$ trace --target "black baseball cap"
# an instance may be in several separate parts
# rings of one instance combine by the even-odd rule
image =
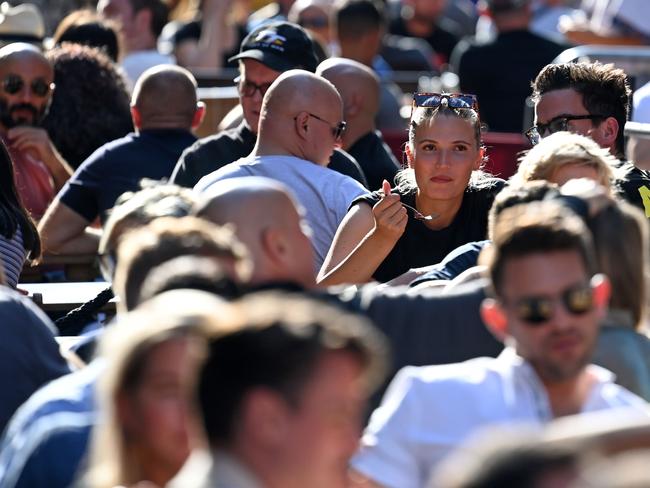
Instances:
[[[296,24],[285,22],[272,22],[260,26],[247,35],[241,44],[240,53],[232,57],[228,61],[243,59],[252,59],[260,62],[272,69],[281,72],[292,69],[301,68],[314,73],[318,64],[318,59],[314,49],[314,45],[312,40],[305,30]]]

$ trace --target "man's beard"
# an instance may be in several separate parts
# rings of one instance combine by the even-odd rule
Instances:
[[[19,126],[31,126],[36,127],[40,125],[46,114],[47,110],[47,105],[40,110],[31,104],[21,103],[8,106],[6,100],[0,99],[0,122],[4,127],[8,129]],[[20,116],[16,118],[13,114],[20,110],[31,112],[31,117]]]

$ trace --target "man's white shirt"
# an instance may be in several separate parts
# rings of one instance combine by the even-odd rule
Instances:
[[[498,358],[479,358],[460,363],[447,365],[403,368],[392,382],[381,405],[373,414],[362,438],[361,450],[352,460],[352,466],[358,471],[384,486],[391,488],[415,488],[425,486],[438,462],[472,434],[485,426],[522,425],[541,426],[552,420],[553,416],[546,391],[533,368],[510,348],[506,348]],[[597,379],[582,409],[582,413],[620,407],[630,407],[647,412],[647,402],[613,382],[613,373],[598,366],[589,365],[588,370]]]

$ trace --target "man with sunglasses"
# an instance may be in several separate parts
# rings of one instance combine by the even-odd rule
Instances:
[[[50,63],[36,47],[25,43],[12,43],[0,49],[0,136],[10,151],[15,167],[16,186],[21,197],[33,218],[40,219],[57,191],[62,187],[73,172],[57,150],[46,131],[40,126],[48,111],[54,89],[54,72]]]
[[[650,217],[650,174],[636,167],[630,162],[626,161],[625,148],[624,126],[629,117],[631,98],[631,90],[627,76],[623,70],[616,68],[611,64],[606,65],[595,63],[578,63],[550,64],[542,69],[532,84],[533,92],[532,97],[535,104],[535,125],[527,131],[526,135],[533,145],[549,134],[560,131],[568,131],[590,137],[602,147],[607,149],[621,162],[616,185],[622,197],[629,202],[645,211],[646,216]]]
[[[243,40],[239,53],[228,61],[238,60],[239,64],[240,76],[236,79],[243,119],[236,128],[225,130],[217,134],[201,139],[187,149],[180,158],[170,178],[171,182],[186,187],[194,187],[202,177],[232,162],[249,155],[256,144],[261,107],[264,95],[274,80],[287,70],[298,69],[314,72],[318,64],[313,42],[308,35],[300,26],[287,22],[274,22],[255,29]],[[332,155],[329,165],[331,169],[347,175],[366,185],[366,180],[361,169],[356,161],[346,153],[337,149]]]
[[[583,221],[556,202],[535,202],[506,209],[499,217],[494,228],[492,248],[482,258],[491,279],[493,297],[483,301],[482,318],[493,334],[507,345],[497,359],[479,358],[450,365],[403,368],[393,381],[380,407],[375,411],[363,436],[361,450],[353,460],[353,467],[365,479],[357,486],[403,488],[425,486],[438,462],[481,428],[497,425],[520,424],[542,426],[557,417],[619,407],[628,407],[638,412],[646,412],[647,405],[643,400],[614,383],[610,372],[589,363],[598,336],[599,322],[606,312],[610,284],[604,276],[595,274],[595,259],[591,237]]]
[[[335,87],[328,81],[304,70],[289,70],[276,79],[266,92],[260,112],[259,132],[255,147],[249,156],[227,165],[201,179],[195,187],[196,192],[204,192],[222,180],[247,176],[262,176],[282,182],[293,191],[305,211],[306,220],[311,228],[311,241],[315,252],[313,269],[319,269],[327,254],[337,229],[353,200],[368,192],[358,181],[327,168],[334,149],[339,146],[346,124],[343,120],[343,108],[341,98]]]

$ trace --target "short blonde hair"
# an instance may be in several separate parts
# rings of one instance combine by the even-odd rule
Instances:
[[[510,179],[510,183],[516,185],[535,180],[544,180],[549,181],[555,171],[564,166],[571,164],[585,165],[595,169],[598,175],[598,183],[605,187],[610,189],[616,176],[616,167],[619,161],[606,149],[601,147],[591,139],[587,137],[567,132],[557,132],[543,139],[535,146],[524,154],[520,159],[517,171]]]

